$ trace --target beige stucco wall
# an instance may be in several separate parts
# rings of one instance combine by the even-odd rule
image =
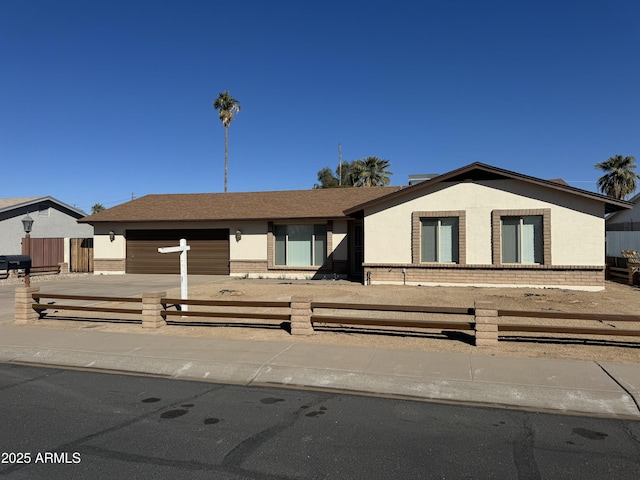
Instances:
[[[332,244],[333,248],[333,259],[337,261],[346,261],[348,258],[348,249],[347,238],[348,224],[346,220],[344,221],[333,221],[333,240]]]
[[[492,263],[491,211],[499,209],[551,209],[552,265],[604,265],[604,205],[600,202],[564,192],[557,191],[514,180],[496,180],[443,184],[439,184],[432,189],[421,190],[410,198],[404,197],[402,202],[385,209],[379,206],[365,211],[365,263],[383,263],[406,264],[411,263],[411,214],[415,211],[445,211],[466,210],[466,264],[488,265]]]
[[[240,222],[228,227],[230,231],[230,260],[267,260],[267,236],[268,224],[265,220],[258,222]],[[236,240],[235,235],[238,230],[242,232],[240,241]]]
[[[111,259],[124,259],[126,254],[126,241],[121,228],[109,228],[102,226],[96,226],[94,234],[94,258]],[[114,231],[115,235],[114,241],[110,241],[109,234],[110,229]]]

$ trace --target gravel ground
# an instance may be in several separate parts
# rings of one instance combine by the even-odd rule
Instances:
[[[450,287],[391,286],[376,285],[370,286],[344,281],[299,281],[243,279],[231,278],[189,288],[189,297],[193,299],[288,300],[295,295],[310,296],[314,301],[355,303],[473,307],[475,300],[492,301],[496,308],[520,310],[640,315],[640,288],[607,281],[603,292],[587,292],[556,289]],[[629,363],[640,363],[640,337],[591,337],[580,335],[551,336],[542,334],[513,336],[500,341],[496,347],[474,347],[471,337],[465,334],[417,331],[413,332],[381,331],[376,330],[365,332],[360,329],[342,328],[318,332],[308,337],[292,336],[275,322],[260,326],[228,323],[214,326],[170,326],[156,330],[142,329],[139,325],[53,320],[46,320],[41,323],[56,328],[91,328],[110,331],[166,335],[176,335],[287,341],[400,349],[418,349],[490,355],[561,358]],[[640,322],[614,322],[608,321],[588,322],[528,318],[524,320],[510,319],[526,323],[550,324],[569,323],[580,326],[621,328],[640,330]],[[51,282],[74,274],[32,277],[32,285]],[[179,288],[168,292],[168,296],[178,298],[181,292]],[[422,314],[415,314],[412,318],[427,318]],[[466,316],[457,320],[468,321]]]
[[[70,273],[68,274],[45,274],[31,275],[31,284],[34,285],[56,281],[68,278],[74,278],[79,274]],[[7,275],[0,271],[0,285],[20,285],[24,283],[24,278],[18,276],[14,274]]]

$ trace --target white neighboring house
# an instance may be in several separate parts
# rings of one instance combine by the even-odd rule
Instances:
[[[86,213],[79,209],[70,206],[50,196],[40,196],[38,197],[8,198],[0,198],[0,255],[18,255],[22,253],[22,241],[25,235],[22,220],[27,214],[34,220],[31,233],[31,238],[64,238],[64,261],[69,263],[70,259],[68,238],[89,238],[93,236],[94,230],[92,226],[78,223],[77,219],[84,217]]]
[[[616,211],[607,216],[606,223],[606,248],[607,256],[616,257],[621,257],[620,250],[633,250],[640,251],[640,192],[628,201],[633,204],[633,209]]]

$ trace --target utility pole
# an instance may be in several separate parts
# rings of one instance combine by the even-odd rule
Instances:
[[[342,156],[341,147],[340,143],[338,143],[339,159],[339,184],[341,187],[342,183]]]

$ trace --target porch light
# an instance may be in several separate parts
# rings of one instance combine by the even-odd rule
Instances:
[[[115,239],[115,232],[112,230],[111,230],[108,232],[110,241],[113,242]]]
[[[242,231],[239,229],[238,229],[235,234],[235,237],[236,241],[240,241],[242,237]]]
[[[24,232],[28,234],[31,232],[34,221],[30,216],[28,213],[27,214],[22,220],[24,231]]]

